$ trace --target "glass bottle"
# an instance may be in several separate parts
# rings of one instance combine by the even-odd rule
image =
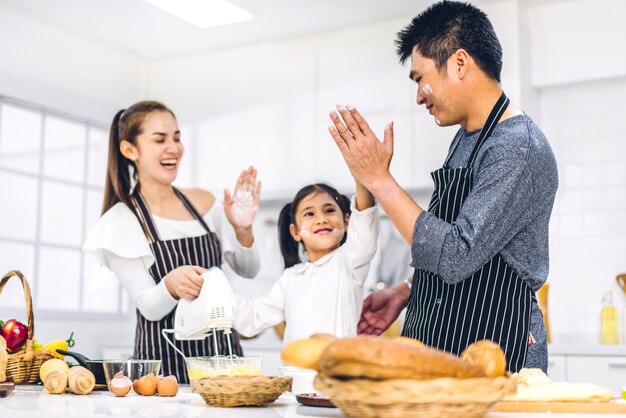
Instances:
[[[619,318],[617,310],[612,301],[612,292],[608,291],[603,297],[603,307],[601,313],[601,344],[619,344]]]

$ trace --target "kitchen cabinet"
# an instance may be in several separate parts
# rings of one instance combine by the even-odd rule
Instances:
[[[567,381],[567,369],[566,357],[562,355],[550,355],[548,362],[548,375],[552,380],[557,381]]]
[[[597,384],[608,388],[616,395],[621,393],[621,387],[626,386],[626,356],[574,356],[567,356],[567,377],[570,382],[587,382]]]
[[[621,388],[626,386],[626,346],[620,345],[576,344],[550,344],[549,349],[549,359],[548,374],[550,378],[556,381],[566,381],[574,383],[593,383],[608,388],[616,395],[621,394]]]

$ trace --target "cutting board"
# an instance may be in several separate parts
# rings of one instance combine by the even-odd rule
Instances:
[[[604,413],[609,414],[626,414],[626,402],[622,401],[598,402],[515,402],[503,401],[496,404],[491,411],[496,412],[542,412],[565,413],[591,413],[600,414]]]

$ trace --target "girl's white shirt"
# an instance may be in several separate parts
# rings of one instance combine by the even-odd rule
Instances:
[[[162,279],[157,285],[148,270],[156,261],[138,219],[124,203],[117,203],[106,212],[98,221],[83,246],[84,251],[93,253],[99,263],[115,273],[123,286],[135,303],[141,314],[148,320],[159,320],[166,316],[176,305],[178,301],[168,291]],[[223,259],[241,276],[251,278],[258,273],[260,266],[260,256],[257,246],[243,247],[236,238],[234,230],[227,219],[222,205],[217,202],[202,216],[210,230],[216,234],[220,242]],[[194,237],[206,234],[204,227],[196,220],[172,220],[152,215],[161,240],[169,240]]]
[[[286,269],[268,293],[254,300],[238,299],[239,314],[235,324],[235,329],[244,336],[253,336],[266,329],[285,321],[286,325],[283,341],[284,345],[296,339],[305,338],[316,332],[328,333],[338,337],[355,336],[362,306],[362,286],[368,275],[370,263],[376,252],[379,232],[379,214],[376,205],[361,211],[356,211],[354,196],[351,203],[352,213],[349,220],[347,240],[343,245],[315,262],[304,262]]]

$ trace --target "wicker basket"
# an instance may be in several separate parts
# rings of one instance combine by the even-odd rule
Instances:
[[[19,384],[28,384],[37,382],[39,379],[39,370],[43,362],[49,359],[54,358],[53,354],[46,350],[39,350],[35,352],[33,349],[34,331],[34,320],[32,304],[32,298],[30,288],[26,279],[20,271],[10,271],[0,280],[0,294],[10,277],[18,277],[21,281],[25,298],[28,330],[25,350],[6,355],[6,343],[2,337],[0,337],[0,348],[2,352],[0,355],[0,382],[9,381]]]
[[[382,380],[360,379],[341,380],[319,374],[315,381],[315,388],[328,396],[335,405],[340,408],[347,417],[396,418],[444,418],[453,417],[476,418],[483,417],[491,407],[506,395],[515,391],[516,379],[511,377],[489,378],[470,378],[466,379],[450,378],[443,378],[428,380],[390,379]]]
[[[207,405],[221,407],[252,406],[261,406],[274,402],[282,393],[291,389],[292,377],[262,376],[247,377],[237,376],[225,377],[205,378],[198,380],[193,392],[201,395]]]

